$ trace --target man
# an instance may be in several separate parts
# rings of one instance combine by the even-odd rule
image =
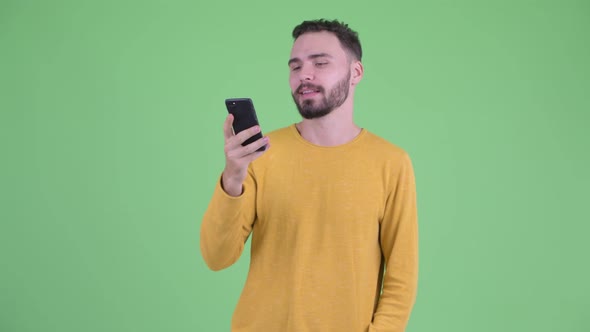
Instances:
[[[414,177],[410,159],[402,149],[357,126],[353,121],[353,99],[356,86],[363,77],[362,52],[357,33],[338,21],[304,21],[293,30],[294,41],[289,62],[292,96],[303,119],[299,123],[278,130],[244,147],[240,144],[260,130],[256,127],[233,135],[231,115],[224,123],[226,165],[203,219],[201,231],[201,251],[208,266],[214,270],[226,269],[240,257],[248,236],[252,233],[250,269],[246,283],[234,313],[231,326],[234,332],[380,331],[404,332],[415,298],[417,283],[417,220]],[[263,152],[255,151],[264,144],[270,148]]]

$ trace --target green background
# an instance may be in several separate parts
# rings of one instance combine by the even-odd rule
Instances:
[[[222,100],[229,97],[252,97],[265,132],[299,121],[290,96],[287,61],[292,43],[291,29],[303,20],[322,17],[343,19],[359,32],[364,49],[365,76],[356,92],[356,123],[406,149],[413,158],[418,188],[421,253],[419,294],[407,331],[495,332],[500,331],[590,331],[589,205],[590,167],[590,2],[586,1],[353,1],[32,1],[0,0],[0,136],[1,140],[0,279],[0,331],[228,331],[232,313],[247,274],[248,255],[223,272],[209,272],[199,253],[200,221],[224,164],[222,126],[226,111]]]

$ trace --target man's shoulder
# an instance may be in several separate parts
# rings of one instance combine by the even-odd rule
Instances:
[[[277,129],[275,129],[271,131],[266,134],[269,138],[283,138],[291,136],[292,130],[291,126],[292,127],[294,125],[290,125]]]
[[[387,156],[397,158],[403,157],[407,157],[408,154],[405,149],[385,138],[372,132],[365,129],[366,131],[366,137],[365,144],[371,147],[370,151]]]
[[[282,155],[282,152],[289,151],[293,147],[296,140],[293,131],[294,129],[292,124],[288,126],[266,132],[264,135],[268,137],[270,145],[270,149],[254,162],[256,164],[263,164],[267,161],[272,159],[276,159],[276,155]]]
[[[296,131],[293,124],[287,126],[272,130],[264,134],[269,137],[271,146],[293,146],[297,140]]]

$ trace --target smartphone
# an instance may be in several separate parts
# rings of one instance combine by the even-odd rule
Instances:
[[[233,129],[235,134],[251,127],[259,124],[253,103],[250,98],[231,98],[225,100],[226,107],[229,113],[233,115],[234,118],[233,123]],[[259,132],[241,144],[245,146],[263,137],[262,132]],[[267,146],[262,146],[256,151],[264,151]]]

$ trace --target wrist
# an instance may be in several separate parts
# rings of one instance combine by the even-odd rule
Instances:
[[[222,175],[221,182],[221,186],[222,188],[228,195],[236,197],[241,195],[243,191],[243,181],[238,178],[227,175],[225,172]]]

